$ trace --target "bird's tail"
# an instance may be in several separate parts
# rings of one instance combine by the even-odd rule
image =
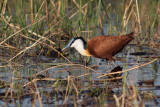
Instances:
[[[128,34],[125,35],[130,37],[137,36],[140,34],[141,34],[141,32],[132,32]]]
[[[130,32],[132,33],[127,34],[127,36],[134,36],[134,32]]]
[[[131,38],[134,38],[134,34],[136,33],[132,32],[128,34],[125,35]]]

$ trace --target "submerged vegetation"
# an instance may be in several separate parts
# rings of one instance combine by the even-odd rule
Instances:
[[[159,95],[157,94],[159,90],[159,84],[155,85],[156,81],[159,81],[159,67],[160,63],[158,58],[160,57],[160,0],[9,0],[1,0],[0,3],[0,81],[0,100],[1,98],[0,105],[9,106],[17,105],[22,106],[28,104],[28,106],[46,106],[78,106],[97,105],[104,106],[132,106],[159,105]],[[62,53],[61,50],[72,37],[83,36],[86,40],[98,35],[121,35],[134,31],[135,33],[135,39],[120,55],[116,57],[118,64],[124,67],[114,68],[111,67],[105,62],[101,60],[97,67],[97,59],[93,58],[83,57],[76,52],[72,54],[69,52]],[[132,76],[128,76],[131,72]],[[135,57],[131,57],[132,54]]]

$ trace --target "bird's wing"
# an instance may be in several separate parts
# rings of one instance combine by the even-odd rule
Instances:
[[[128,37],[124,35],[122,36],[101,36],[95,37],[89,40],[88,45],[87,45],[90,52],[93,56],[100,58],[107,58],[107,56],[111,56],[109,57],[113,56],[119,52],[127,45],[129,41],[130,41],[132,40],[128,38]]]

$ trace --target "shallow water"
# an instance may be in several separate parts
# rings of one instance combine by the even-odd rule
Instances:
[[[67,82],[62,83],[61,87],[54,88],[51,86],[56,85],[55,80],[41,81],[37,82],[38,90],[41,92],[42,102],[44,106],[56,106],[61,105],[74,106],[74,103],[81,105],[94,105],[98,104],[92,96],[93,90],[91,92],[90,88],[95,89],[98,87],[100,88],[98,90],[108,87],[112,87],[112,91],[115,93],[121,93],[123,83],[119,82],[111,83],[100,81],[109,77],[107,76],[100,78],[96,78],[100,76],[100,73],[109,73],[114,67],[111,62],[110,64],[103,60],[100,60],[96,58],[92,58],[89,62],[87,67],[90,67],[95,64],[96,66],[91,70],[87,70],[89,69],[82,65],[84,64],[82,60],[78,60],[79,54],[76,52],[77,59],[70,57],[70,61],[74,62],[78,61],[83,64],[77,65],[70,65],[62,58],[48,58],[43,56],[38,58],[32,57],[23,57],[20,63],[18,63],[22,65],[21,66],[17,64],[16,70],[20,73],[22,79],[15,80],[26,87],[23,88],[25,94],[31,89],[26,85],[31,77],[35,74],[44,70],[46,70],[38,75],[40,77],[45,78],[56,79],[60,78],[61,79],[68,79],[68,75],[76,77],[81,76],[78,81],[75,80],[77,86],[78,86],[84,90],[79,94],[79,98],[74,101],[75,94],[71,93],[68,97],[67,101],[65,101],[66,88],[68,87]],[[136,86],[141,93],[147,93],[154,94],[154,96],[157,96],[157,102],[155,102],[155,99],[147,101],[145,101],[145,105],[152,106],[159,105],[159,100],[160,93],[159,88],[160,90],[159,79],[160,75],[159,74],[160,70],[159,67],[160,63],[158,59],[152,63],[136,69],[128,71],[127,78],[126,83],[127,81],[128,86],[132,86],[132,84],[136,85]],[[156,58],[142,58],[142,56],[151,56],[154,54],[140,55],[130,55],[131,52],[132,54],[135,50],[133,46],[127,46],[123,52],[118,54],[116,57],[122,59],[116,61],[116,64],[124,68],[123,70],[129,69],[134,67],[140,65],[147,63],[155,59]],[[40,105],[39,99],[32,94],[24,95],[10,99],[9,96],[7,99],[3,99],[4,94],[7,89],[2,87],[0,95],[2,100],[0,102],[1,105],[8,106],[15,106],[19,104],[22,106],[26,105],[31,106],[33,105],[38,106]],[[17,75],[13,74],[14,67],[10,66],[8,67],[2,67],[1,72],[1,80],[9,83],[13,79],[13,75],[16,77],[20,77]],[[114,102],[114,98],[107,100],[106,104],[110,104],[110,103]],[[0,65],[2,66],[4,61],[4,57],[1,57],[1,61]],[[128,48],[132,48],[129,52],[125,53]],[[146,50],[141,52],[151,53]],[[143,82],[148,80],[152,82]],[[85,76],[83,76],[87,73],[90,73]],[[126,75],[124,72],[122,76]],[[61,67],[55,67],[59,65]],[[10,96],[10,93],[7,95]],[[13,90],[14,93],[14,87]],[[82,58],[85,59],[87,58]],[[8,88],[9,90],[9,85]]]
[[[66,58],[70,60],[72,63],[69,62],[62,57],[49,57],[41,55],[31,57],[27,54],[20,56],[15,60],[9,61],[9,59],[13,57],[12,51],[3,50],[5,49],[0,50],[0,106],[16,106],[29,107],[33,106],[38,107],[41,105],[50,107],[57,106],[115,106],[116,104],[114,94],[119,98],[123,93],[123,88],[126,75],[126,84],[125,86],[127,91],[125,92],[126,96],[126,103],[132,100],[133,95],[141,96],[134,99],[138,104],[142,100],[145,106],[160,106],[160,64],[159,57],[160,59],[159,49],[151,46],[150,47],[148,42],[146,45],[139,45],[138,38],[137,36],[123,51],[116,56],[116,62],[115,62],[117,66],[123,67],[122,71],[126,70],[130,71],[125,72],[121,75],[122,79],[114,81],[109,81],[109,76],[104,76],[103,75],[111,72],[115,68],[111,62],[107,62],[101,59],[84,57],[80,55],[74,50],[68,50],[69,55],[64,54]],[[103,34],[107,35],[109,34],[118,35],[122,30],[122,20],[124,8],[125,1],[113,0],[107,2],[112,4],[109,10],[108,9],[108,13],[110,20],[107,17],[103,26]],[[91,35],[93,32],[93,36],[97,36],[101,34],[99,27],[95,26],[88,28],[88,24],[87,29],[91,30]],[[147,11],[146,7],[152,3],[158,3],[149,1],[151,0],[146,0],[140,8]],[[9,3],[13,17],[17,16],[16,9],[11,1]],[[131,26],[134,19],[132,19],[127,26],[126,32],[130,32],[136,26]],[[146,16],[145,18],[150,17],[155,15],[156,13],[149,14],[141,10],[141,14]],[[145,21],[141,20],[142,22],[142,26],[146,29],[142,29],[144,33],[148,30],[147,25],[143,24]],[[82,36],[91,38],[89,32],[88,34],[82,33]],[[24,7],[28,7],[29,2],[27,0],[26,5],[22,4]],[[26,8],[25,12],[30,14],[30,9]],[[27,13],[26,17],[30,20],[30,17]],[[28,19],[27,24],[32,23]],[[62,47],[64,43],[60,43],[60,47]],[[6,26],[1,23],[0,21],[0,26]],[[153,9],[152,7],[149,7],[149,11]],[[137,67],[143,65],[143,64],[147,64],[142,67]],[[134,70],[130,70],[129,69],[136,67]],[[3,29],[0,29],[0,33],[2,33]],[[142,34],[143,38],[145,38],[145,34]],[[148,62],[155,60],[154,62],[150,63]],[[75,24],[75,29],[78,29],[76,25]],[[58,41],[55,36],[54,40]],[[152,39],[149,41],[154,42]],[[49,28],[45,26],[45,29]],[[22,46],[21,49],[25,48]],[[10,14],[6,12],[7,15]],[[100,76],[104,77],[99,78]]]

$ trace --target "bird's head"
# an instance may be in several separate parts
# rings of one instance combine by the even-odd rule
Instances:
[[[71,47],[72,48],[76,48],[83,47],[83,49],[86,44],[87,44],[85,40],[81,37],[77,37],[70,40],[70,42],[61,50],[63,51],[68,48]]]

